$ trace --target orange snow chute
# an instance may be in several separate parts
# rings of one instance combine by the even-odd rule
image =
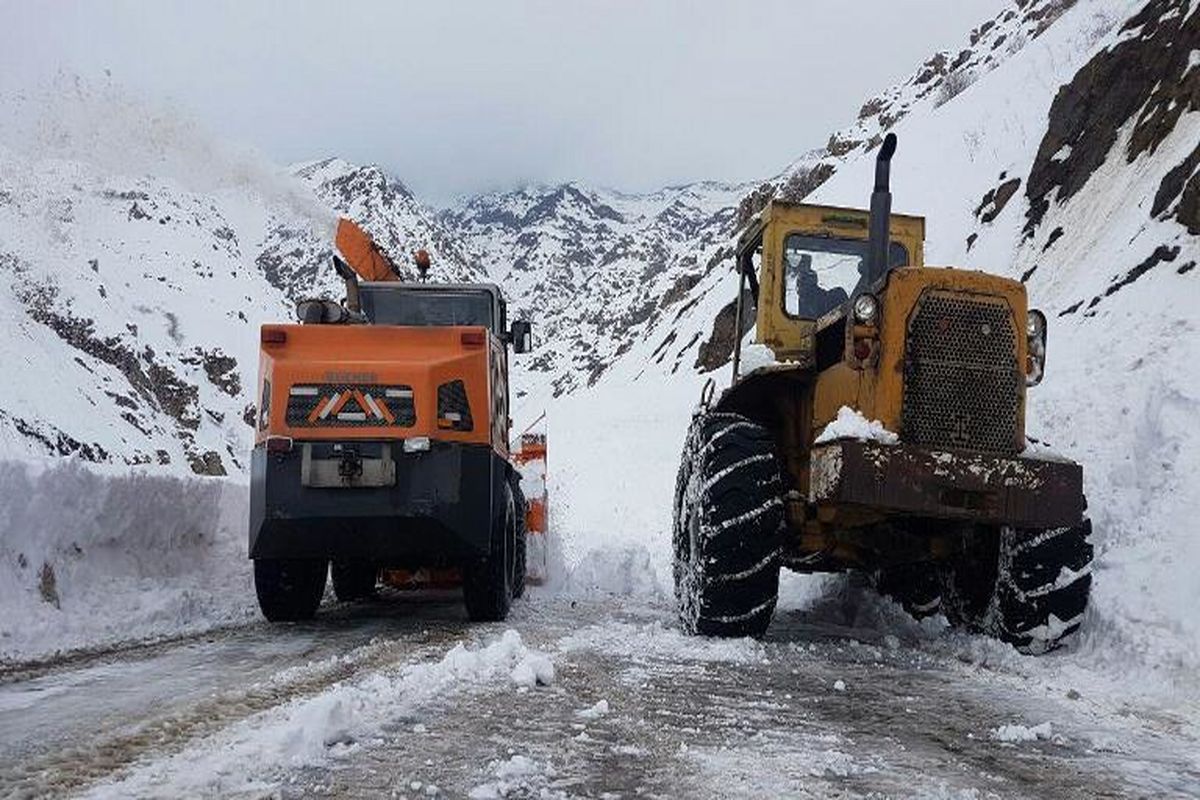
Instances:
[[[550,552],[549,537],[547,470],[547,438],[544,432],[531,433],[528,429],[520,437],[519,446],[513,450],[512,457],[521,477],[521,486],[526,502],[525,518],[527,538],[526,581],[533,585],[544,584],[549,578],[549,558]]]
[[[394,264],[379,248],[368,234],[354,222],[342,216],[338,222],[335,243],[346,262],[363,281],[395,281],[400,279]]]

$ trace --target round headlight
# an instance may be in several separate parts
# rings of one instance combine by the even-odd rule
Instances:
[[[877,298],[870,294],[865,293],[857,296],[853,302],[853,311],[855,319],[858,323],[868,324],[873,323],[878,315],[879,305]]]
[[[1032,309],[1028,311],[1027,324],[1027,332],[1030,337],[1040,339],[1044,337],[1046,328],[1046,320],[1044,314],[1038,310]]]

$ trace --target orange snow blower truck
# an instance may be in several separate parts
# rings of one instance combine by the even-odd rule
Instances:
[[[334,266],[347,285],[344,301],[304,300],[296,307],[301,324],[265,324],[261,329],[258,414],[252,468],[249,556],[253,559],[256,591],[263,614],[271,621],[311,619],[321,602],[329,572],[339,600],[359,599],[374,593],[380,575],[458,574],[471,620],[503,620],[525,582],[525,503],[509,450],[508,347],[521,354],[531,348],[531,325],[520,320],[507,327],[505,301],[496,285],[427,283],[428,255],[420,250],[415,257],[421,281],[403,282],[394,264],[357,225],[343,218],[338,225]]]

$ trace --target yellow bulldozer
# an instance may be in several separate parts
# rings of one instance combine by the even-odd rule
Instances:
[[[687,433],[674,502],[674,583],[681,624],[690,633],[721,636],[763,635],[775,611],[781,567],[803,572],[859,571],[916,617],[942,612],[952,624],[998,637],[1031,654],[1051,650],[1079,627],[1088,601],[1092,554],[1079,465],[1028,443],[1025,433],[1026,390],[1040,382],[1046,362],[1046,318],[1028,307],[1023,283],[977,271],[924,266],[924,219],[891,213],[890,166],[897,139],[889,133],[878,151],[870,210],[771,201],[741,232],[735,246],[739,278],[732,384],[717,398],[707,391]]]

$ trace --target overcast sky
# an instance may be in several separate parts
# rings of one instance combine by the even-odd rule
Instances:
[[[431,203],[488,189],[573,179],[634,191],[700,179],[747,180],[770,175],[853,119],[865,98],[906,76],[934,50],[961,46],[971,28],[1001,10],[1005,0],[757,0],[753,2],[612,1],[476,2],[78,2],[0,0],[0,91],[21,90],[64,70],[90,79],[111,71],[112,80],[156,102],[165,98],[223,137],[255,147],[276,161],[289,162],[336,154],[353,161],[381,163]]]

